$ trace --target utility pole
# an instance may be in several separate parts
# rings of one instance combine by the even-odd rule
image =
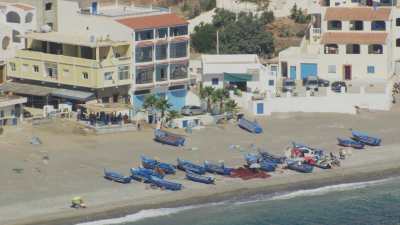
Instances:
[[[216,43],[217,41],[216,45],[218,46],[216,46],[217,50],[217,54],[218,56],[220,52],[219,39],[219,30],[217,30],[216,33]]]

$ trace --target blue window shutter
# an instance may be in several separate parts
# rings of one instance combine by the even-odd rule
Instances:
[[[370,74],[374,74],[375,72],[375,67],[373,66],[368,66],[367,69],[367,73]]]

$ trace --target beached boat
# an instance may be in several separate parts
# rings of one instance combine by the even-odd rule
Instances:
[[[150,178],[150,182],[154,185],[160,187],[160,188],[174,191],[181,190],[182,188],[182,184],[177,183],[165,180],[155,176],[151,176]]]
[[[258,134],[263,132],[263,130],[261,126],[256,122],[252,122],[246,119],[242,118],[240,119],[239,120],[238,125],[239,127],[248,131],[252,133],[254,133]]]
[[[265,151],[259,151],[259,153],[263,160],[266,160],[274,162],[280,164],[284,163],[286,161],[286,157],[281,156],[277,156]]]
[[[208,176],[203,176],[198,174],[192,173],[194,172],[187,171],[186,174],[186,178],[189,180],[196,182],[207,184],[214,184],[215,182],[215,178]]]
[[[338,145],[345,147],[351,147],[357,149],[363,149],[365,145],[362,143],[358,141],[350,139],[345,139],[337,138],[338,142]]]
[[[291,161],[293,162],[288,162],[287,166],[289,170],[290,169],[298,172],[307,173],[311,173],[313,171],[314,167],[314,166],[308,164],[302,163],[299,161]]]
[[[162,170],[165,174],[175,174],[176,172],[175,166],[171,164],[160,162],[156,160],[145,156],[141,156],[142,166],[147,169],[153,169],[151,170],[157,169],[157,168]]]
[[[331,169],[332,167],[332,161],[330,160],[319,160],[315,162],[314,165],[316,167],[323,169]]]
[[[251,164],[255,164],[259,162],[259,155],[252,153],[248,153],[245,155],[245,159],[248,166],[253,165]]]
[[[381,143],[381,138],[371,136],[365,133],[357,131],[352,131],[352,133],[353,139],[367,145],[374,146],[379,146]]]
[[[208,161],[205,161],[204,164],[204,166],[207,172],[211,173],[215,173],[217,174],[227,176],[225,175],[230,175],[232,170],[234,169],[225,167],[223,163],[219,164],[215,164]]]
[[[277,164],[273,162],[265,160],[263,160],[259,162],[260,168],[262,170],[268,172],[272,172],[276,170]]]
[[[122,175],[122,174],[116,172],[110,171],[106,171],[108,170],[104,169],[104,178],[108,179],[109,180],[117,182],[126,184],[131,182],[131,177]]]
[[[206,173],[206,170],[204,166],[201,166],[193,163],[189,161],[183,160],[182,160],[178,158],[177,160],[178,164],[178,169],[182,170],[187,172],[188,171],[198,174],[202,175]]]
[[[175,146],[183,146],[185,142],[185,138],[179,135],[164,131],[160,129],[156,129],[154,135],[154,140],[163,144],[165,144]]]
[[[131,173],[131,177],[136,180],[146,182],[150,182],[151,176],[153,176],[157,177],[161,179],[163,179],[163,175],[160,174],[150,169],[142,168],[132,168],[130,169]]]

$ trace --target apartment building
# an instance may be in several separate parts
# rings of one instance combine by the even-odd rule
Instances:
[[[353,0],[341,1],[325,0],[320,2],[310,11],[312,19],[305,36],[299,47],[291,47],[279,53],[280,76],[287,79],[300,80],[304,79],[308,76],[316,76],[333,81],[340,80],[368,82],[374,82],[385,81],[393,75],[398,73],[400,68],[398,63],[399,59],[400,37],[399,31],[400,25],[400,14],[395,2],[388,0],[373,1]]]
[[[8,77],[14,81],[4,85],[2,89],[7,92],[11,92],[28,97],[28,104],[35,106],[42,106],[48,104],[56,105],[63,102],[72,102],[74,105],[96,99],[102,102],[125,102],[129,99],[127,95],[131,82],[130,68],[131,60],[131,50],[129,42],[119,41],[114,41],[110,39],[97,40],[93,37],[82,36],[55,32],[48,33],[30,33],[24,36],[27,40],[27,44],[26,48],[17,51],[15,58],[10,60],[8,68]]]

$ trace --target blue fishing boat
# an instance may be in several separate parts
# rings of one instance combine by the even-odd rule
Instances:
[[[186,174],[186,178],[189,180],[200,183],[209,184],[214,184],[215,182],[215,178],[208,176],[203,176],[198,174],[192,173],[194,172],[187,171]]]
[[[150,182],[154,185],[160,187],[160,188],[174,191],[181,190],[182,188],[182,184],[177,183],[165,180],[155,176],[151,176],[150,178]]]
[[[252,133],[254,133],[258,134],[263,132],[263,130],[262,128],[256,121],[252,122],[246,119],[242,118],[240,119],[239,120],[238,125],[239,127],[248,131]]]
[[[131,177],[122,175],[122,174],[116,172],[110,171],[106,171],[108,170],[104,169],[104,178],[108,179],[109,180],[117,182],[126,184],[131,182]]]
[[[177,160],[178,164],[178,169],[182,170],[187,172],[188,171],[198,174],[202,175],[206,173],[206,170],[204,166],[201,166],[193,163],[189,161],[183,160],[182,160],[178,158]]]
[[[163,179],[163,175],[160,174],[150,169],[142,168],[132,168],[130,169],[131,173],[131,177],[136,180],[146,182],[150,182],[151,176],[157,177],[161,179]]]
[[[216,164],[206,161],[204,162],[204,166],[207,172],[212,173],[214,173],[225,176],[230,175],[233,169],[225,167],[223,163],[219,164],[220,165]]]
[[[185,138],[179,135],[164,131],[160,129],[156,129],[154,135],[154,140],[163,144],[165,144],[175,146],[183,146],[185,142]]]
[[[292,170],[303,173],[311,173],[313,171],[314,167],[314,166],[300,162],[301,161],[291,161],[293,162],[288,162],[287,167]]]
[[[263,160],[259,162],[260,168],[262,170],[268,172],[272,172],[276,170],[277,164],[273,162],[265,160]]]
[[[370,136],[367,134],[362,132],[356,131],[352,131],[352,133],[353,139],[367,145],[374,146],[379,146],[381,143],[381,139],[377,137]]]
[[[250,166],[251,165],[259,162],[259,156],[256,154],[252,153],[248,153],[245,155],[245,159],[248,166]]]
[[[277,156],[265,151],[259,151],[259,155],[261,156],[263,160],[266,160],[274,162],[280,164],[284,163],[286,159],[286,157],[281,156]]]
[[[351,147],[357,149],[363,149],[365,145],[362,143],[358,141],[350,139],[345,139],[337,138],[338,142],[338,145],[345,147]]]
[[[162,170],[165,174],[175,174],[176,172],[175,166],[171,164],[160,162],[156,160],[145,156],[141,156],[142,166],[145,168],[153,170],[157,168]]]

